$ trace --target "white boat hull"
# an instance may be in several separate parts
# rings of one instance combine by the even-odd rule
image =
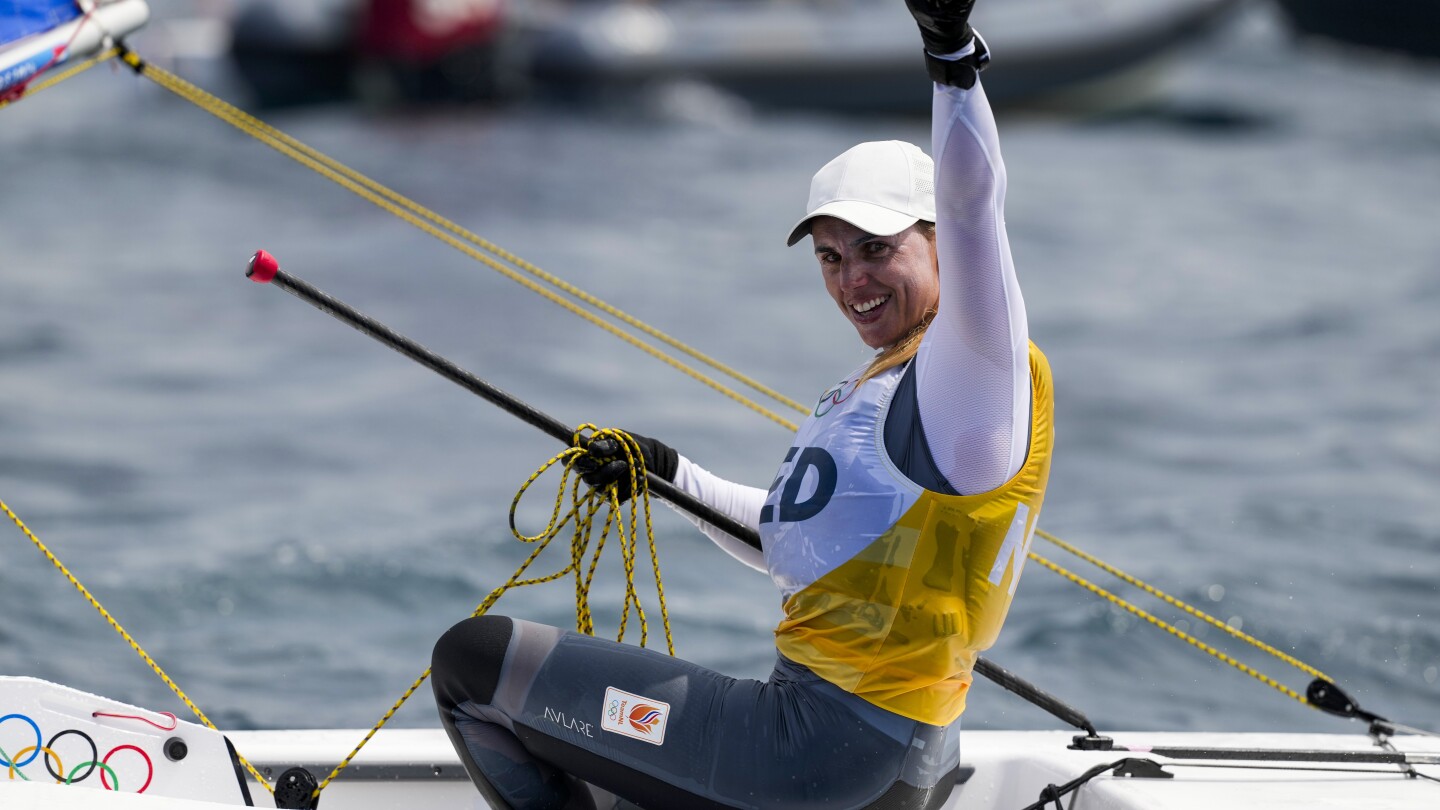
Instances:
[[[1335,768],[1334,773],[1305,770],[1239,770],[1186,767],[1160,756],[1149,756],[1175,774],[1173,780],[1099,776],[1074,795],[1073,810],[1310,810],[1321,808],[1365,808],[1369,810],[1397,810],[1440,805],[1440,783],[1406,778],[1395,767],[1307,765]],[[325,789],[319,806],[328,810],[475,810],[484,806],[441,730],[384,729],[362,752],[348,772]],[[1095,765],[1142,753],[1068,751],[1072,732],[968,731],[962,735],[962,760],[976,770],[967,782],[956,789],[944,810],[1018,810],[1035,802],[1046,785],[1068,782]],[[237,731],[228,735],[238,750],[272,778],[293,765],[307,765],[321,779],[364,735],[364,730]],[[108,792],[91,787],[0,781],[0,807],[54,810],[211,810],[229,804]],[[1133,732],[1114,734],[1119,744],[1374,751],[1374,745],[1363,735]],[[1394,742],[1402,751],[1440,753],[1440,738],[1398,737]],[[269,794],[252,783],[251,790],[257,806],[273,807]],[[1440,767],[1420,766],[1420,771],[1440,778]]]

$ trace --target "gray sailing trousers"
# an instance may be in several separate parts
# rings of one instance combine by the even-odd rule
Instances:
[[[948,797],[958,760],[958,726],[933,727],[884,711],[820,679],[808,669],[781,657],[768,680],[736,679],[654,651],[501,616],[466,619],[446,633],[434,648],[432,680],[441,720],[476,786],[493,806],[515,810],[607,810],[612,807],[639,807],[647,810],[729,808],[934,810]]]

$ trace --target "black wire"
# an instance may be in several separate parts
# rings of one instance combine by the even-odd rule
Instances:
[[[1062,801],[1063,795],[1055,784],[1050,784],[1041,792],[1040,805],[1048,805],[1052,800],[1058,810],[1067,810]]]
[[[1101,774],[1115,769],[1127,762],[1128,758],[1093,767],[1078,777],[1058,787],[1052,784],[1047,786],[1041,793],[1041,800],[1028,806],[1022,810],[1046,810],[1046,806],[1053,802],[1062,810],[1066,810],[1060,801],[1063,796],[1076,791],[1087,782]]]

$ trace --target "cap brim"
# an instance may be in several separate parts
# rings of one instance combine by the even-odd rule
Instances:
[[[897,211],[867,202],[848,200],[839,200],[824,204],[798,221],[791,231],[786,244],[791,247],[811,232],[811,222],[817,217],[828,216],[842,220],[870,234],[888,236],[896,234],[920,221],[919,217]]]

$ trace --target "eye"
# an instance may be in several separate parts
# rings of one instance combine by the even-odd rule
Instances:
[[[831,251],[825,251],[823,252],[817,252],[816,256],[819,262],[822,266],[838,264],[840,260],[839,254]]]
[[[890,245],[884,241],[875,240],[863,244],[862,249],[867,257],[877,257],[885,254],[890,249]]]

